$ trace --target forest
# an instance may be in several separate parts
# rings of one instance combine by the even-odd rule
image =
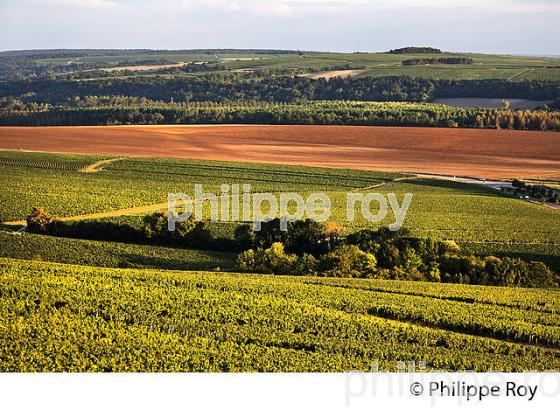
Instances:
[[[129,97],[89,97],[73,99],[71,106],[53,107],[43,104],[14,102],[4,103],[11,108],[0,109],[0,125],[23,126],[115,125],[199,124],[258,124],[317,125],[364,125],[479,128],[551,131],[560,131],[560,112],[544,110],[539,111],[494,109],[468,109],[447,107],[443,105],[412,103],[384,103],[337,101],[313,101],[300,104],[252,102],[230,102],[164,103]]]
[[[77,97],[83,98],[87,96],[118,96],[141,97],[157,101],[176,102],[207,101],[215,102],[234,101],[297,102],[315,100],[324,100],[420,102],[428,102],[438,98],[513,98],[537,100],[558,100],[560,96],[560,84],[543,81],[533,81],[513,82],[501,80],[437,80],[405,77],[363,78],[333,78],[328,81],[323,79],[316,80],[300,77],[276,76],[261,77],[256,75],[225,75],[215,74],[184,78],[167,78],[159,76],[120,78],[105,78],[88,81],[77,81],[58,79],[43,79],[0,82],[0,96],[18,98],[25,102],[32,102],[54,104],[64,104]]]

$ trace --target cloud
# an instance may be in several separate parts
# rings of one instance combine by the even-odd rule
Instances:
[[[560,1],[556,0],[442,0],[327,0],[292,0],[289,4],[298,9],[313,12],[357,10],[381,11],[413,9],[464,10],[496,11],[513,12],[537,12],[560,11]]]
[[[296,12],[293,7],[279,0],[273,0],[269,1],[260,1],[252,2],[248,6],[247,10],[253,14],[262,15],[270,15],[282,17],[292,17],[296,16]]]
[[[28,1],[32,7],[33,6],[62,7],[67,8],[78,8],[99,9],[112,8],[118,5],[114,0],[45,0],[41,1],[35,0],[33,1]]]
[[[251,15],[281,17],[295,17],[297,14],[294,8],[288,3],[282,0],[207,0],[183,0],[181,4],[183,8],[193,11],[200,10],[204,10],[216,12],[227,12],[246,13]]]
[[[442,49],[487,52],[560,54],[558,42],[560,27],[556,22],[560,5],[560,0],[201,0],[0,0],[0,49],[65,48],[221,48],[271,48],[340,51],[373,50],[377,51],[413,44],[431,45]]]

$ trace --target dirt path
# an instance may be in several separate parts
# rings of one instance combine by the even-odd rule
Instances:
[[[168,202],[163,202],[152,204],[139,206],[95,213],[78,215],[63,217],[56,217],[55,219],[63,221],[76,221],[96,219],[101,219],[115,217],[145,214],[156,212],[168,209]],[[15,221],[8,221],[1,223],[4,225],[18,227],[26,226],[26,220],[17,220]],[[193,201],[188,201],[193,205],[197,203],[204,202],[203,200]],[[229,199],[238,198],[238,196],[228,195]],[[179,201],[177,207],[182,207],[183,203]]]
[[[161,211],[168,208],[168,203],[166,202],[159,203],[115,210],[96,213],[87,214],[64,217],[57,217],[56,219],[63,221],[75,221],[97,219],[125,216]],[[4,225],[15,226],[26,226],[26,220],[13,221],[3,222]]]
[[[87,166],[78,171],[84,173],[96,173],[102,170],[106,166],[112,163],[126,159],[126,157],[119,157],[121,158],[117,158],[105,160],[101,160]]]

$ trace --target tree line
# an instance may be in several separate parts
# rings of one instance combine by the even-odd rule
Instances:
[[[459,57],[449,57],[447,58],[420,58],[404,60],[402,63],[404,65],[422,65],[443,64],[447,64],[451,65],[456,64],[465,64],[467,65],[475,63],[472,58]]]
[[[74,99],[71,107],[53,107],[43,104],[32,103],[26,104],[16,100],[7,101],[4,109],[0,109],[0,126],[62,126],[85,125],[93,126],[112,125],[204,124],[337,125],[447,127],[551,131],[560,131],[560,112],[540,110],[468,109],[448,107],[443,105],[410,103],[376,103],[341,101],[314,101],[303,103],[226,102],[222,103],[205,102],[197,103],[162,103],[140,98],[122,97],[89,97],[84,99]],[[97,107],[97,102],[107,104]]]
[[[429,47],[404,47],[402,48],[394,49],[389,51],[388,53],[393,54],[442,54],[443,52],[441,49]]]
[[[125,224],[97,221],[64,222],[56,220],[45,209],[35,208],[27,218],[28,230],[35,233],[67,237],[179,247],[238,252],[237,265],[241,271],[271,274],[366,278],[425,281],[479,285],[532,287],[558,287],[559,277],[544,264],[515,258],[500,258],[493,256],[481,258],[463,250],[453,241],[437,241],[427,238],[414,238],[406,228],[393,233],[387,227],[376,230],[366,229],[347,234],[341,226],[332,222],[324,224],[309,220],[288,221],[288,230],[281,230],[281,221],[277,219],[262,222],[260,231],[255,232],[248,224],[240,224],[235,231],[234,238],[215,238],[202,222],[190,218],[177,224],[175,232],[167,230],[167,213],[158,213],[145,216],[139,229]]]

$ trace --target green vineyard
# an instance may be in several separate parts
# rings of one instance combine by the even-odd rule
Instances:
[[[555,338],[558,320],[556,291],[508,290],[512,301],[520,306],[515,316],[508,316],[513,309],[504,305],[504,290],[497,288],[475,288],[453,285],[403,283],[402,294],[388,292],[391,285],[382,281],[340,280],[255,276],[232,274],[120,270],[2,259],[0,265],[0,371],[331,371],[368,370],[374,362],[384,370],[396,370],[399,361],[425,362],[428,370],[490,370],[511,371],[560,369],[560,361],[555,352],[559,345]],[[554,349],[540,348],[538,339],[524,341],[527,330],[540,332],[545,326],[552,330],[543,337]],[[373,307],[385,302],[401,312],[392,319],[383,318]],[[478,314],[488,318],[503,331],[499,335],[477,322]],[[419,306],[431,306],[432,311],[422,319],[416,316]],[[474,297],[469,301],[448,300],[464,291]],[[444,320],[449,307],[453,309],[453,323]],[[417,295],[403,295],[413,290]],[[468,335],[475,328],[477,336]]]

